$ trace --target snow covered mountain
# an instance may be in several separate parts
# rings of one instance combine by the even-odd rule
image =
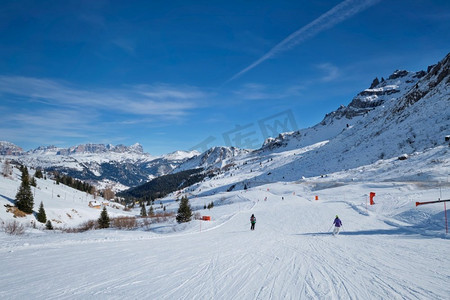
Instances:
[[[12,143],[5,141],[0,141],[0,155],[2,155],[7,156],[5,155],[11,156],[15,156],[23,154],[23,149]]]
[[[174,172],[184,171],[187,170],[201,168],[206,170],[217,169],[221,169],[230,164],[232,164],[235,157],[244,156],[247,154],[252,152],[251,150],[241,149],[234,147],[213,147],[201,154],[193,157],[188,160],[175,169]]]
[[[396,71],[386,79],[375,79],[369,88],[361,92],[353,98],[348,106],[341,106],[337,110],[326,115],[320,123],[312,127],[293,132],[283,133],[277,137],[267,139],[260,149],[252,151],[215,147],[187,161],[175,170],[185,170],[199,167],[214,170],[216,176],[192,187],[200,189],[204,192],[209,187],[216,191],[229,190],[281,181],[294,181],[343,173],[339,178],[367,180],[395,180],[401,178],[411,180],[446,180],[448,171],[450,153],[449,144],[444,138],[450,134],[450,53],[442,61],[422,72]],[[405,162],[397,160],[401,156],[408,158]]]
[[[285,150],[289,143],[290,149],[311,145],[321,141],[330,140],[340,134],[343,130],[353,127],[353,125],[364,119],[369,113],[386,103],[393,102],[405,96],[420,79],[427,74],[423,71],[415,72],[401,71],[397,70],[386,79],[382,78],[380,82],[376,77],[369,88],[364,90],[354,97],[348,106],[342,105],[335,111],[328,113],[320,123],[312,127],[304,129],[291,133],[284,133],[275,138],[270,138],[266,140],[262,148],[265,150],[270,149],[274,151],[278,148]],[[371,113],[375,115],[378,111]]]
[[[144,152],[141,144],[135,144],[131,146],[119,145],[89,144],[79,145],[68,148],[59,148],[54,146],[40,147],[36,149],[25,152],[19,147],[7,142],[0,143],[0,151],[4,155],[25,165],[30,167],[39,168],[49,171],[56,171],[64,173],[74,178],[85,180],[97,185],[104,186],[108,185],[120,189],[138,185],[146,182],[152,178],[169,173],[180,164],[190,157],[198,154],[198,152],[189,152],[179,151],[160,157],[156,157]]]
[[[421,71],[414,73],[403,71],[396,71],[387,79],[377,83],[357,95],[348,106],[341,106],[338,110],[326,115],[323,121],[313,127],[291,133],[282,134],[278,137],[266,141],[260,152],[269,153],[281,152],[296,149],[321,143],[315,150],[306,152],[292,163],[292,167],[307,176],[314,176],[358,167],[364,165],[373,163],[381,159],[396,157],[405,153],[412,154],[425,151],[441,145],[446,145],[444,138],[450,131],[450,53],[442,61],[430,68],[428,72]]]
[[[259,150],[244,150],[231,147],[214,147],[197,156],[192,157],[173,170],[175,172],[201,168],[214,175],[229,176],[235,175],[233,180],[227,182],[221,189],[243,188],[249,185],[280,181],[296,181],[302,178],[312,177],[361,168],[374,171],[371,166],[377,162],[379,166],[390,170],[390,180],[399,177],[389,165],[400,156],[408,154],[411,159],[403,165],[411,163],[406,175],[412,180],[419,179],[430,169],[424,163],[434,162],[443,167],[448,156],[448,142],[444,141],[450,130],[450,77],[449,73],[450,53],[442,61],[425,71],[413,72],[398,69],[386,79],[375,78],[370,87],[357,94],[350,102],[348,106],[341,105],[337,110],[327,114],[321,122],[312,127],[293,132],[283,133],[277,137],[267,139]],[[348,172],[348,177],[361,177],[353,172]],[[444,174],[429,174],[430,178]],[[420,165],[422,170],[415,169]]]

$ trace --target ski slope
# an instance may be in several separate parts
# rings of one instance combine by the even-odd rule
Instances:
[[[213,209],[201,212],[213,216],[213,222],[193,221],[187,225],[155,224],[151,231],[119,231],[110,229],[74,234],[51,232],[30,233],[20,237],[13,237],[0,233],[1,299],[268,299],[450,299],[450,275],[449,240],[443,229],[443,210],[440,204],[414,208],[414,201],[436,198],[440,195],[435,189],[409,183],[358,183],[323,187],[313,182],[299,184],[278,182],[252,189],[220,194],[191,200],[194,206],[213,199],[217,204]],[[336,213],[340,216],[345,228],[336,238],[329,231]],[[366,194],[371,191],[377,192],[374,206],[365,207]],[[249,217],[253,213],[257,217],[256,231],[250,231]],[[450,188],[444,185],[443,198],[450,196]],[[319,201],[313,200],[317,194]]]

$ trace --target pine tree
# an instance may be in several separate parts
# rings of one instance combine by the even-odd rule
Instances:
[[[182,196],[180,204],[176,218],[177,222],[179,223],[183,223],[191,221],[192,215],[192,211],[187,196]]]
[[[37,169],[35,173],[35,177],[38,178],[43,178],[43,174],[41,170],[42,169]]]
[[[41,202],[40,205],[38,213],[36,216],[37,221],[41,222],[42,223],[46,223],[47,220],[46,215],[43,204],[43,202]]]
[[[148,216],[153,217],[154,215],[154,211],[153,206],[150,206],[148,214]]]
[[[212,200],[208,205],[207,208],[210,209],[214,207],[214,204]]]
[[[31,186],[36,187],[37,185],[36,181],[34,177],[32,177],[30,183]]]
[[[98,220],[99,227],[102,228],[109,228],[110,223],[110,219],[107,212],[106,207],[103,207],[103,209]]]
[[[144,202],[141,206],[141,211],[140,213],[141,217],[147,217],[147,214]]]
[[[29,214],[33,212],[33,208],[34,202],[33,196],[29,182],[29,180],[28,171],[26,167],[21,167],[22,173],[22,182],[20,187],[17,193],[15,198],[16,200],[16,205],[18,209],[24,212]]]
[[[46,224],[46,229],[49,230],[53,230],[53,228],[52,224],[50,220],[48,220]]]

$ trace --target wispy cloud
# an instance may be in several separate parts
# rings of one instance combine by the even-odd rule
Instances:
[[[304,89],[304,85],[277,86],[272,86],[254,83],[248,83],[243,85],[237,90],[233,93],[241,99],[248,100],[252,100],[281,99],[300,95],[302,90]]]
[[[126,52],[134,56],[136,55],[135,48],[136,50],[136,43],[130,39],[119,38],[115,38],[117,39],[112,40],[112,44],[113,44]]]
[[[325,74],[321,79],[321,81],[325,82],[329,82],[334,80],[339,77],[340,72],[339,71],[338,67],[330,63],[322,63],[324,64],[317,65],[317,68],[324,72]]]
[[[166,84],[125,86],[112,89],[83,89],[67,82],[48,79],[14,76],[0,76],[0,97],[2,101],[0,108],[1,115],[0,122],[0,139],[19,141],[26,144],[50,144],[67,143],[71,141],[81,142],[115,140],[121,135],[127,135],[127,130],[144,131],[175,123],[182,124],[190,113],[195,113],[195,109],[206,106],[206,97],[210,95],[192,86],[179,86]]]
[[[200,99],[205,97],[206,93],[194,87],[188,86],[178,86],[176,87],[165,84],[156,84],[154,85],[136,85],[135,88],[137,92],[141,94],[150,98],[157,99],[164,99],[164,100],[172,98],[175,99]]]
[[[2,138],[8,140],[15,140],[27,143],[49,144],[56,144],[62,139],[82,139],[89,138],[89,135],[97,131],[99,126],[99,122],[91,122],[96,119],[93,112],[83,112],[64,109],[49,109],[38,112],[34,111],[30,113],[22,112],[10,111],[1,118],[0,125]]]
[[[143,115],[165,117],[169,117],[185,115],[188,111],[198,107],[200,102],[206,95],[206,94],[193,87],[184,86],[179,88],[175,86],[165,85],[140,85],[119,89],[95,90],[86,90],[74,87],[67,83],[55,81],[50,79],[44,79],[16,76],[0,76],[0,94],[6,94],[23,97],[29,101],[41,102],[49,105],[70,108],[77,108],[81,107],[95,109],[93,110],[124,112],[136,115]]]
[[[98,14],[88,13],[83,13],[78,16],[79,20],[88,24],[102,29],[106,29],[107,27],[106,22],[104,17]]]
[[[323,31],[329,29],[351,17],[372,6],[381,1],[382,0],[346,0],[337,5],[310,23],[301,28],[290,35],[274,47],[268,52],[253,63],[236,74],[226,81],[229,82],[237,78],[256,67],[263,62],[275,56],[280,53],[288,50]]]

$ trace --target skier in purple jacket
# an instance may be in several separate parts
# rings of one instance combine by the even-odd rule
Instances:
[[[336,216],[333,223],[335,226],[333,231],[333,235],[338,235],[341,227],[342,226],[342,222],[339,218],[337,214]]]

